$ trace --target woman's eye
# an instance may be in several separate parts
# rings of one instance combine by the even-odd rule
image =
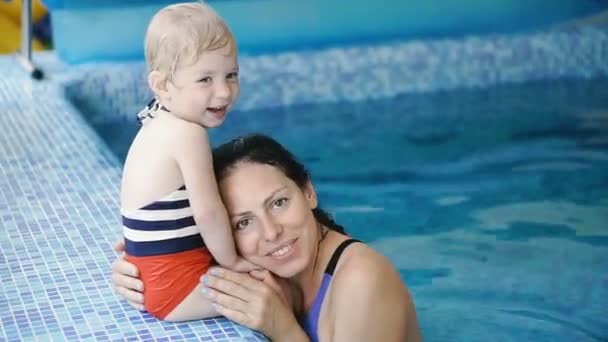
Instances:
[[[274,207],[280,208],[285,206],[287,202],[287,199],[285,198],[281,198],[279,199],[278,199],[273,203]]]
[[[201,78],[201,79],[197,81],[200,83],[209,83],[213,80],[212,79],[211,77],[203,77],[205,78]]]
[[[250,223],[250,219],[244,219],[239,221],[238,221],[236,225],[236,229],[238,230],[246,228],[249,224]]]

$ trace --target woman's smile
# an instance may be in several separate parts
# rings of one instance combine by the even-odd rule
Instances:
[[[285,259],[292,255],[295,250],[295,244],[298,239],[296,238],[288,241],[276,248],[266,255],[271,257],[276,260],[280,260]]]

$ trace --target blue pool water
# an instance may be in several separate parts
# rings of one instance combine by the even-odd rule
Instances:
[[[608,338],[608,79],[547,81],[418,95],[406,95],[388,100],[298,106],[279,109],[233,112],[223,127],[210,131],[215,145],[241,134],[260,132],[271,135],[286,145],[310,168],[322,203],[352,235],[366,241],[388,256],[399,270],[413,292],[425,337],[430,341],[512,340],[517,341],[596,341]],[[137,126],[124,120],[137,111],[141,103],[132,100],[125,108],[129,111],[96,125],[117,156],[123,157]]]
[[[237,108],[222,128],[211,131],[214,145],[243,133],[262,132],[274,136],[296,153],[310,167],[323,204],[351,232],[389,257],[408,284],[414,296],[423,333],[427,341],[608,341],[608,209],[608,63],[608,28],[578,28],[519,35],[475,37],[429,41],[406,41],[377,45],[241,58],[242,92]],[[11,56],[0,56],[0,307],[0,341],[138,341],[142,340],[235,341],[263,341],[263,336],[222,318],[178,324],[162,322],[132,309],[112,292],[109,273],[116,256],[111,247],[121,235],[118,204],[122,157],[136,129],[134,115],[149,99],[142,63],[98,63],[76,67],[62,64],[52,52],[34,56],[49,77],[42,82],[32,82]]]

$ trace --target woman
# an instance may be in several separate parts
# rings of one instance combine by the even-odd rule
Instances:
[[[239,323],[261,332],[274,341],[417,341],[421,340],[413,303],[405,284],[387,259],[364,244],[345,235],[343,228],[335,223],[318,205],[317,197],[308,172],[285,148],[271,138],[260,135],[253,135],[234,140],[215,149],[213,153],[215,171],[221,195],[228,211],[238,251],[242,257],[266,269],[245,274],[214,266],[202,280],[203,292],[220,314]],[[114,264],[113,282],[118,292],[136,307],[143,308],[142,282],[132,276],[137,274],[135,266],[119,258]]]

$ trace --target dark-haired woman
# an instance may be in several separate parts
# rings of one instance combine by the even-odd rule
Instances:
[[[215,266],[202,280],[203,293],[213,304],[219,314],[261,332],[275,341],[417,341],[421,339],[412,298],[397,272],[386,258],[364,244],[347,236],[343,228],[334,222],[318,205],[317,197],[308,172],[284,147],[271,138],[260,135],[252,135],[234,140],[215,149],[213,153],[214,167],[221,195],[229,215],[238,252],[241,256],[265,269],[244,274]],[[114,264],[113,282],[119,293],[137,307],[142,305],[141,282],[133,276],[137,274],[135,266],[119,258]]]

